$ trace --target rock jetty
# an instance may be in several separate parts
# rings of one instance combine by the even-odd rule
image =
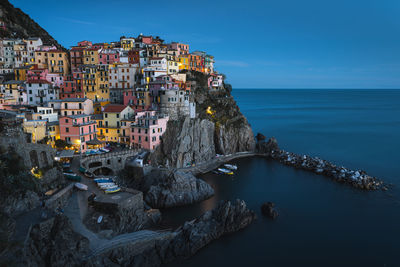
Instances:
[[[314,172],[314,173],[324,175],[331,178],[337,182],[346,183],[356,188],[367,190],[377,190],[381,189],[385,190],[385,186],[383,182],[376,178],[369,175],[363,170],[351,170],[342,166],[338,166],[328,161],[321,159],[317,157],[312,157],[305,155],[300,155],[282,150],[276,151],[271,151],[271,158],[277,160],[286,165],[292,166],[299,169],[302,169]]]
[[[266,142],[265,141],[265,136],[259,133],[256,137],[258,141],[256,145],[256,152],[260,155],[276,160],[284,164],[300,169],[311,171],[315,173],[329,177],[334,180],[341,183],[345,183],[357,188],[365,190],[387,190],[386,185],[378,179],[369,175],[364,170],[351,170],[342,166],[338,166],[328,161],[319,158],[306,155],[300,155],[280,149],[278,145],[277,140],[273,137]]]

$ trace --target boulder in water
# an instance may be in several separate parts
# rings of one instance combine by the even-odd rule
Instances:
[[[261,211],[263,215],[267,216],[272,219],[276,219],[278,215],[278,213],[274,208],[275,204],[272,202],[265,202],[267,203],[263,203],[261,207]]]

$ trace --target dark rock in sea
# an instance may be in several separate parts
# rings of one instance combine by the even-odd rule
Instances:
[[[261,154],[265,154],[265,155],[269,156],[275,151],[279,151],[279,148],[277,140],[273,137],[272,137],[267,141],[269,142],[265,142],[264,140],[257,142],[256,147],[256,151]]]
[[[151,206],[157,208],[163,208],[186,205],[201,201],[210,197],[215,193],[211,186],[202,180],[197,178],[188,172],[176,171],[170,174],[163,182],[157,185],[151,186],[145,197],[145,201]]]
[[[256,138],[257,142],[264,141],[266,138],[263,134],[259,133],[257,133]]]
[[[179,259],[184,259],[189,257],[214,240],[222,236],[242,229],[252,223],[256,218],[255,213],[248,209],[244,201],[238,200],[235,202],[223,201],[214,209],[207,212],[197,219],[186,223],[165,238],[158,240],[152,245],[143,251],[138,252],[136,247],[125,246],[110,250],[90,259],[85,266],[109,266],[110,264],[124,266],[158,266]]]
[[[271,218],[272,219],[276,219],[278,215],[278,212],[274,209],[275,205],[275,204],[271,202],[267,202],[262,204],[261,209],[262,214]]]

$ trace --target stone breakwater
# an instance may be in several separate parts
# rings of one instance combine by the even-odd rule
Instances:
[[[357,188],[365,190],[388,190],[384,183],[375,177],[368,175],[365,171],[361,170],[351,170],[342,166],[338,166],[328,161],[321,159],[317,157],[312,157],[305,155],[298,155],[294,153],[281,150],[272,150],[270,154],[271,158],[280,162],[286,165],[292,166],[296,168],[311,171],[315,173],[327,176],[338,182],[345,183]]]

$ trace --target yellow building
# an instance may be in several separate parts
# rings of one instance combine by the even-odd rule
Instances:
[[[48,144],[49,144],[53,147],[55,147],[55,141],[59,139],[60,139],[60,133],[59,122],[57,121],[55,122],[48,122],[47,125],[47,130]]]
[[[28,64],[30,65],[21,66],[23,67],[14,68],[14,71],[15,79],[19,81],[26,81],[27,79],[27,74],[28,70],[32,69],[35,66],[32,64]]]
[[[32,138],[32,143],[36,143],[44,139],[47,135],[47,121],[45,120],[25,120],[23,123],[23,128],[25,133],[27,133],[31,134]]]
[[[47,51],[42,51],[38,50],[40,51],[35,51],[34,54],[35,60],[35,64],[37,64],[39,69],[48,68],[48,62]]]
[[[82,70],[83,74],[82,84],[82,88],[85,93],[85,97],[90,99],[94,102],[107,102],[110,98],[110,94],[108,86],[108,66],[104,65],[85,65]]]
[[[128,38],[121,38],[120,41],[122,50],[123,49],[127,51],[132,50],[130,49],[134,48],[135,44],[135,38],[130,37]]]
[[[10,80],[12,81],[7,81],[0,84],[1,93],[5,94],[4,95],[4,99],[6,99],[8,104],[23,104],[27,100],[23,98],[26,97],[26,92],[24,92],[25,88],[25,83],[22,81]]]
[[[98,48],[94,48],[90,47],[92,48],[87,48],[84,50],[83,51],[83,64],[92,64],[96,65],[99,64],[99,50]]]
[[[131,107],[117,104],[109,104],[104,108],[102,120],[98,120],[98,136],[105,141],[122,143],[129,143],[129,138],[125,138],[129,136],[127,127],[130,119],[134,118],[134,111]]]
[[[190,66],[190,62],[189,55],[180,55],[178,59],[179,63],[178,62],[179,68],[179,70],[189,70]]]
[[[55,73],[60,74],[64,76],[68,75],[69,71],[69,67],[70,67],[68,55],[66,52],[59,50],[51,50],[47,52],[48,64],[48,69],[50,73]]]

